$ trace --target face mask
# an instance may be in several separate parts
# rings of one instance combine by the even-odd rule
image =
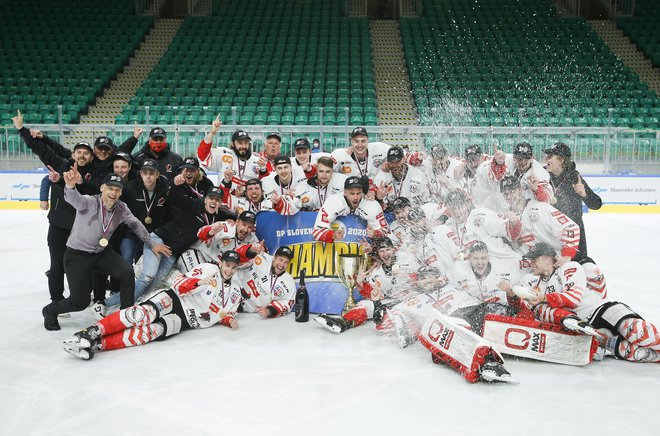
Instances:
[[[167,142],[156,142],[149,140],[149,145],[151,150],[157,153],[162,152],[167,146]]]

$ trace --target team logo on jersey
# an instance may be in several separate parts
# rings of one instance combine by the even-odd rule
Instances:
[[[279,297],[280,297],[284,294],[284,290],[282,287],[278,286],[277,286],[273,292],[274,296]]]
[[[171,164],[167,164],[166,167],[166,172],[172,172],[172,166]]]
[[[158,200],[157,206],[163,206],[165,203],[165,199],[166,198],[162,197]]]
[[[380,158],[378,159],[373,159],[373,166],[377,168],[379,168],[382,164],[384,161],[384,159]]]
[[[253,173],[258,174],[259,174],[259,166],[257,165],[253,165],[252,168]]]
[[[478,217],[476,217],[474,221],[474,225],[477,227],[481,227],[484,223],[484,218],[480,216]]]
[[[234,304],[239,300],[240,296],[241,295],[237,292],[233,292],[231,295],[230,299],[232,304]]]
[[[350,166],[346,165],[342,167],[342,172],[345,174],[350,174],[352,170]]]
[[[310,197],[306,196],[302,197],[302,200],[301,200],[303,204],[307,203],[311,201]]]
[[[529,217],[531,223],[535,223],[539,221],[540,219],[540,215],[538,211],[536,209],[535,211],[531,211]]]
[[[223,246],[224,246],[228,245],[231,241],[231,239],[228,239],[226,238],[222,240],[222,242]]]

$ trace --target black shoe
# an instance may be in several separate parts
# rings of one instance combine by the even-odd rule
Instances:
[[[332,332],[332,333],[339,334],[343,332],[349,328],[347,321],[342,318],[336,318],[323,314],[318,316],[314,320],[325,328]]]
[[[51,310],[52,303],[42,308],[42,314],[44,318],[44,326],[46,330],[52,331],[56,331],[61,329],[58,321],[57,314],[53,313]]]

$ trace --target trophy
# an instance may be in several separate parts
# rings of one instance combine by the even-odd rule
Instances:
[[[348,296],[342,311],[342,316],[356,305],[353,295],[353,291],[356,285],[357,274],[366,260],[365,256],[360,254],[339,253],[335,253],[335,261],[336,275],[342,283],[348,290]]]

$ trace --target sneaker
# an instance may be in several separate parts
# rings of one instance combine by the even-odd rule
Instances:
[[[51,311],[52,307],[52,303],[42,308],[42,314],[44,318],[44,326],[46,330],[52,331],[56,331],[61,329],[57,318],[57,314],[55,314]]]
[[[594,328],[584,321],[574,316],[569,316],[562,319],[561,323],[564,328],[570,331],[577,332],[585,335],[594,336],[601,336]]]
[[[480,375],[483,380],[489,382],[496,382],[516,383],[516,382],[508,371],[507,371],[502,363],[493,361],[490,361],[483,364],[480,369]]]
[[[412,344],[417,340],[416,336],[412,330],[408,327],[408,324],[405,318],[401,313],[395,312],[389,312],[389,317],[391,318],[399,346],[399,347],[403,349]]]
[[[323,314],[318,316],[314,318],[314,320],[328,330],[335,334],[339,334],[346,330],[348,327],[347,323],[344,319],[331,317]]]
[[[108,311],[107,307],[103,303],[99,302],[97,302],[92,305],[92,310],[97,320],[101,320],[102,319],[106,316]]]

